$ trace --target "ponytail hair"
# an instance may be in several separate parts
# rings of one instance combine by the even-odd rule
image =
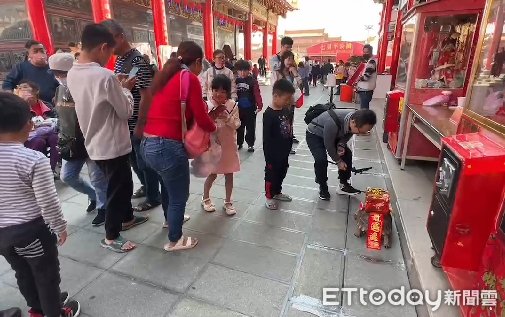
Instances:
[[[189,66],[193,64],[197,59],[203,60],[203,50],[199,45],[192,41],[184,41],[179,44],[178,50],[175,57],[171,57],[164,65],[161,71],[157,72],[153,80],[152,91],[154,93],[162,90],[163,88],[173,76],[183,68],[183,65]]]

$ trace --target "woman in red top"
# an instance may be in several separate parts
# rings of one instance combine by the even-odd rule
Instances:
[[[203,51],[195,42],[185,41],[180,44],[175,58],[171,58],[167,61],[162,70],[156,74],[153,83],[153,96],[144,130],[144,138],[142,142],[140,151],[148,165],[159,174],[163,181],[161,190],[162,196],[162,204],[169,231],[169,243],[164,246],[165,251],[172,251],[192,248],[199,242],[194,238],[182,236],[182,228],[186,204],[189,194],[190,174],[188,157],[182,139],[181,86],[181,71],[185,69],[189,70],[189,84],[185,115],[188,129],[195,123],[208,133],[217,130],[214,121],[207,112],[207,107],[202,97],[202,90],[198,76],[202,70]]]

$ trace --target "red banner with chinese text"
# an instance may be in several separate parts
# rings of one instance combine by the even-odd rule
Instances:
[[[369,224],[368,228],[367,235],[366,247],[370,249],[381,250],[381,240],[383,225],[383,215],[378,213],[369,213]]]

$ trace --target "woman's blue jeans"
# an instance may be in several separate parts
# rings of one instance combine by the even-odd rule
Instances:
[[[161,187],[162,205],[168,226],[170,230],[168,236],[170,242],[176,242],[182,237],[182,228],[186,204],[189,194],[190,177],[189,162],[183,143],[181,141],[159,137],[150,137],[142,140],[140,148],[140,152],[148,166],[159,174],[163,182]]]

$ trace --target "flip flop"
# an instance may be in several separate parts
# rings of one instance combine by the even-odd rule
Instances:
[[[177,243],[172,247],[168,247],[168,243],[164,246],[164,250],[168,252],[184,250],[193,248],[198,244],[198,240],[195,241],[197,241],[193,246],[192,242],[193,238],[191,237],[187,237],[185,245],[184,242],[184,236],[181,236],[181,237]]]
[[[121,253],[125,253],[133,250],[135,247],[131,249],[127,250],[123,250],[122,247],[129,241],[121,236],[119,236],[119,237],[109,244],[107,244],[105,239],[102,239],[100,243],[101,246],[114,252]]]
[[[192,218],[188,215],[184,215],[183,223],[184,223],[190,220]],[[167,225],[165,221],[163,224],[163,228],[166,229],[168,229],[168,223]]]
[[[134,216],[134,220],[131,224],[126,226],[122,226],[122,230],[120,231],[126,231],[134,227],[144,223],[148,221],[149,217],[150,216]]]

